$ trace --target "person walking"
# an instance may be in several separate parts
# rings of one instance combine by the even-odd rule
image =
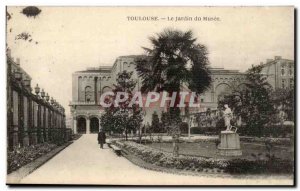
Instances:
[[[98,134],[98,144],[100,144],[100,148],[103,149],[103,144],[107,143],[106,142],[105,138],[106,139],[105,131],[104,133],[103,129],[100,129],[100,132]]]

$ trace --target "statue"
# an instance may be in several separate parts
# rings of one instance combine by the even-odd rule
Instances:
[[[241,148],[240,145],[240,139],[238,133],[236,133],[237,129],[236,127],[232,126],[231,127],[230,121],[233,117],[233,114],[231,110],[228,106],[228,104],[226,104],[224,105],[225,109],[223,112],[226,129],[225,131],[221,131],[220,138],[220,143],[218,146],[218,153],[222,156],[241,156],[242,154]],[[236,128],[235,129],[235,130],[232,129]]]
[[[224,108],[225,106],[224,114],[224,118],[226,129],[226,131],[230,131],[231,127],[230,121],[232,118],[232,112],[227,103],[226,105],[225,103]]]

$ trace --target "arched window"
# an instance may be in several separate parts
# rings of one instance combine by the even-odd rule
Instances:
[[[92,88],[90,86],[86,86],[85,89],[85,100],[86,102],[90,102],[92,98]]]
[[[281,64],[281,76],[284,76],[285,74],[285,65],[283,64]]]

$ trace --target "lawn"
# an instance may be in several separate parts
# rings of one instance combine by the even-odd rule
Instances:
[[[217,153],[216,144],[213,142],[202,142],[200,143],[179,143],[179,154],[184,155],[200,156],[204,157],[213,158],[223,158],[227,159],[234,158],[242,158],[250,160],[255,160],[255,158],[252,154],[258,155],[260,152],[260,159],[265,159],[266,157],[267,151],[265,145],[260,143],[241,143],[241,147],[243,154],[242,156],[236,157],[229,157],[219,156]],[[277,157],[284,159],[289,159],[293,160],[293,150],[291,147],[281,146],[274,146],[274,147],[271,152],[271,154],[273,154]],[[151,143],[146,145],[163,151],[169,152],[172,152],[172,143]]]

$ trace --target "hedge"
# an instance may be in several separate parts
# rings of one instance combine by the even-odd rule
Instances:
[[[191,131],[191,134],[213,134],[218,135],[220,132],[221,131],[217,129],[219,128],[213,127],[192,127],[190,131]]]
[[[294,126],[292,125],[282,125],[284,126],[278,125],[269,125],[267,126],[262,128],[262,136],[267,137],[287,137],[287,136],[292,134]],[[213,135],[217,135],[221,132],[219,131],[225,130],[225,127],[220,129],[221,128],[215,127],[192,127],[191,129],[191,133],[194,134],[200,134]],[[253,132],[251,130],[251,128],[249,128],[246,126],[241,126],[243,127],[239,127],[237,133],[238,133],[243,136],[258,136]]]

